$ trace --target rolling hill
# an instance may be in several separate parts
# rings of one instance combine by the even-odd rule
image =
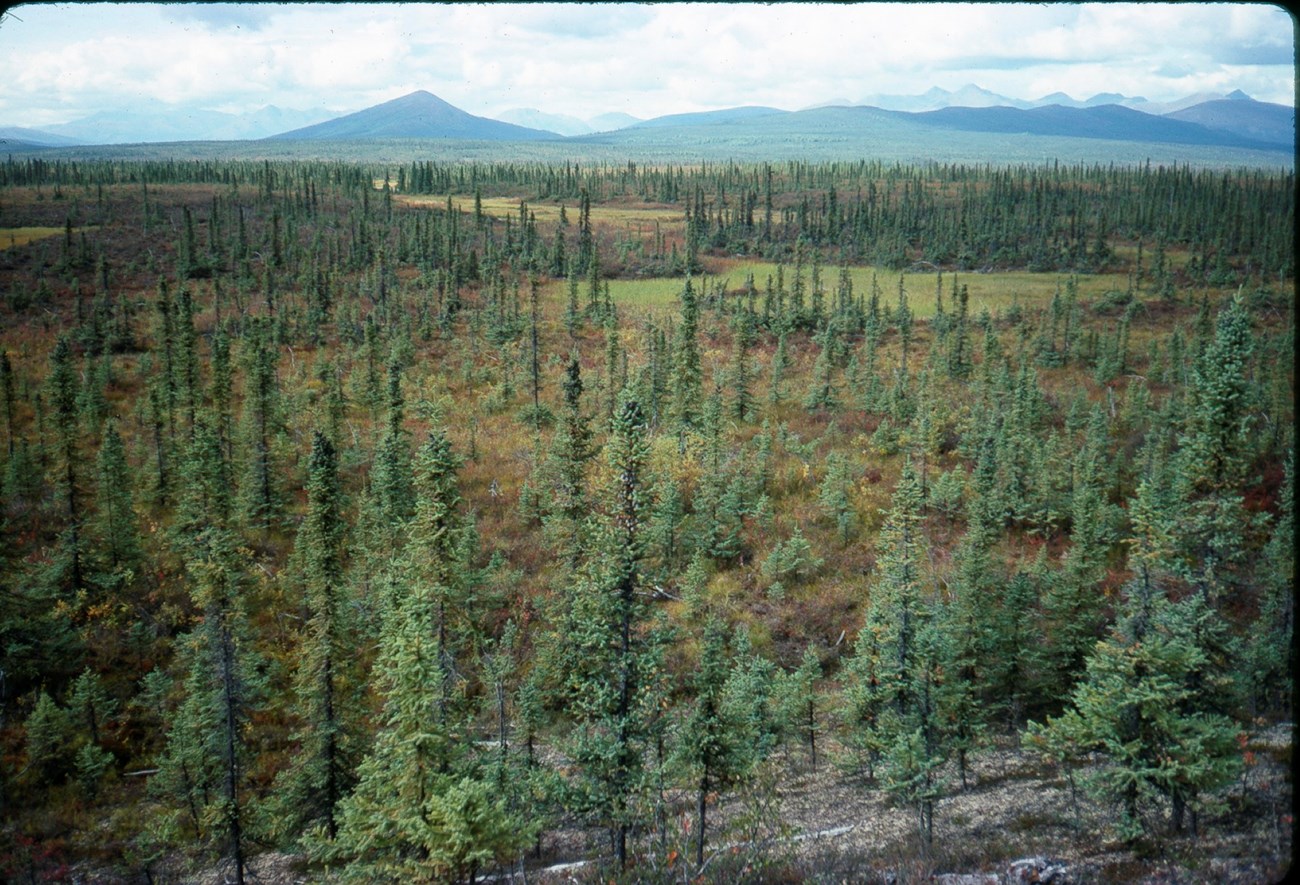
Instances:
[[[274,140],[331,140],[369,138],[418,138],[459,139],[477,141],[542,141],[562,138],[555,133],[476,116],[457,108],[431,93],[421,90],[363,110],[320,123],[271,136]]]
[[[974,107],[953,106],[917,113],[864,106],[847,107],[835,106],[786,113],[768,108],[739,108],[696,114],[682,114],[656,118],[622,130],[569,139],[581,143],[647,147],[671,140],[679,144],[694,142],[715,146],[726,142],[742,148],[763,142],[772,147],[785,142],[806,144],[809,148],[828,141],[845,144],[858,143],[860,151],[869,152],[884,144],[932,144],[936,132],[977,133],[1011,137],[1032,153],[1039,138],[1076,139],[1274,151],[1291,149],[1291,144],[1227,128],[1212,128],[1197,122],[1148,114],[1115,104],[1088,107],[1052,105],[1024,109],[1004,106]]]
[[[1292,147],[1295,143],[1295,109],[1284,105],[1235,98],[1208,101],[1164,115],[1169,119],[1192,123],[1217,131],[1229,132],[1258,141]]]
[[[1264,140],[1226,128],[1211,128],[1200,123],[1170,116],[1157,116],[1114,104],[1078,108],[1050,105],[1024,110],[1003,107],[981,108],[952,107],[914,115],[916,122],[942,129],[1015,133],[1180,144],[1210,145],[1264,149],[1277,148],[1278,142]]]
[[[742,123],[756,118],[790,113],[781,109],[759,106],[744,106],[711,111],[683,113],[660,116],[632,124],[629,128],[657,128],[701,125],[705,126],[738,123]]]
[[[41,130],[15,126],[0,126],[0,148],[62,147],[84,144],[78,139]]]

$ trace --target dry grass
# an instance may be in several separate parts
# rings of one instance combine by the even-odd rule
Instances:
[[[682,208],[664,204],[608,205],[591,206],[591,218],[593,225],[608,225],[647,224],[652,229],[655,224],[681,226],[685,223]],[[481,204],[483,213],[494,218],[518,218],[520,202],[526,203],[528,211],[540,222],[555,223],[559,218],[562,205],[570,224],[576,224],[578,212],[576,204],[549,202],[539,202],[517,197],[482,197]],[[395,194],[392,200],[399,204],[436,209],[445,209],[449,195]],[[474,209],[473,196],[451,195],[452,206],[459,212],[472,213]]]
[[[47,227],[31,226],[28,227],[0,228],[0,249],[6,249],[26,245],[32,242],[57,236],[64,235],[66,227]],[[73,234],[78,233],[85,228],[73,228]]]

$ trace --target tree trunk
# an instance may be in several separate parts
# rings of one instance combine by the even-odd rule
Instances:
[[[708,781],[708,771],[706,767],[700,781],[698,793],[698,826],[696,860],[697,866],[702,868],[704,861],[704,854]]]

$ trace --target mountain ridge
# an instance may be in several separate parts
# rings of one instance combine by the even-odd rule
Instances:
[[[487,141],[532,141],[557,139],[563,137],[556,133],[469,114],[426,90],[418,90],[386,102],[349,114],[309,126],[270,136],[268,140],[335,139],[360,138],[452,138]]]

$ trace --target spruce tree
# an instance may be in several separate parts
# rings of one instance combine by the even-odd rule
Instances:
[[[464,737],[467,724],[456,658],[472,641],[475,620],[470,569],[474,536],[461,511],[456,471],[458,462],[444,433],[433,432],[415,461],[415,513],[411,520],[400,589],[385,610],[374,679],[383,701],[381,724],[372,749],[356,771],[357,788],[339,804],[337,840],[319,832],[313,838],[314,852],[323,859],[347,861],[350,874],[360,879],[430,877],[446,879],[473,878],[479,866],[509,857],[529,842],[529,829],[509,812],[504,801],[478,771],[470,743]]]
[[[1146,831],[1142,806],[1158,796],[1171,800],[1173,829],[1182,830],[1185,810],[1191,809],[1196,830],[1196,801],[1202,793],[1231,781],[1240,764],[1233,721],[1207,708],[1196,687],[1210,665],[1204,647],[1196,640],[1200,620],[1217,617],[1197,595],[1178,602],[1169,601],[1148,572],[1130,582],[1118,623],[1109,638],[1097,644],[1088,660],[1086,675],[1073,692],[1069,710],[1044,725],[1030,722],[1029,740],[1044,745],[1058,741],[1075,757],[1099,752],[1107,762],[1087,783],[1097,796],[1120,806],[1119,833],[1130,841]]]
[[[51,374],[48,382],[57,436],[56,463],[58,479],[57,485],[64,504],[65,529],[60,540],[60,550],[53,578],[54,584],[75,593],[84,587],[84,576],[82,525],[82,499],[80,487],[79,421],[77,406],[79,382],[69,341],[65,335],[58,340],[51,358]]]
[[[606,829],[618,868],[624,867],[628,858],[628,838],[637,818],[638,798],[648,786],[644,763],[653,712],[647,706],[656,666],[653,641],[647,628],[649,615],[641,589],[646,520],[651,502],[645,470],[648,451],[644,416],[637,401],[625,396],[620,403],[605,450],[612,477],[604,494],[605,512],[595,529],[591,553],[572,592],[564,624],[564,697],[575,724],[567,747],[578,774],[569,791],[568,806]]]
[[[196,835],[230,866],[234,882],[244,882],[248,840],[249,723],[264,692],[261,667],[257,665],[247,618],[243,569],[234,531],[228,464],[224,461],[215,429],[200,421],[187,463],[183,509],[187,515],[179,526],[193,602],[204,618],[185,640],[182,649],[184,699],[172,722],[160,767],[159,791],[179,810],[188,810]]]
[[[731,671],[727,658],[726,633],[720,621],[711,617],[703,628],[700,657],[692,681],[694,704],[682,726],[677,746],[677,764],[684,768],[688,781],[694,787],[696,808],[695,861],[698,867],[703,867],[707,825],[707,807],[710,795],[726,788],[743,776],[752,764],[751,747],[745,740],[746,736],[731,718],[724,694]]]
[[[855,739],[869,759],[880,753],[886,789],[915,807],[922,844],[928,852],[932,831],[934,805],[941,793],[938,773],[943,751],[940,704],[943,677],[940,638],[935,622],[933,599],[923,586],[922,559],[926,541],[922,524],[920,479],[909,458],[905,463],[881,532],[878,562],[880,577],[873,587],[863,632],[859,637],[854,661],[848,669],[855,724],[862,731]]]
[[[299,748],[277,783],[277,826],[284,834],[296,834],[321,821],[330,840],[337,837],[337,806],[351,788],[358,741],[359,676],[354,655],[349,651],[350,639],[356,633],[344,570],[344,536],[346,528],[335,447],[319,429],[314,436],[308,463],[307,511],[298,534],[291,566],[301,586],[307,615],[298,652],[295,679],[296,711],[302,725],[295,736]]]
[[[250,320],[245,332],[245,385],[243,431],[245,441],[247,472],[245,483],[241,485],[243,522],[249,529],[266,537],[272,528],[278,525],[283,515],[283,499],[280,488],[281,467],[276,453],[277,443],[282,427],[276,353],[271,322],[264,318]]]
[[[137,577],[143,563],[143,554],[132,494],[133,480],[122,440],[115,423],[110,423],[104,431],[97,461],[97,489],[95,513],[92,525],[92,533],[96,540],[99,570],[96,582],[106,590],[123,587]]]
[[[562,385],[564,401],[560,425],[552,441],[547,460],[549,472],[553,478],[551,494],[543,500],[547,535],[553,539],[562,560],[574,568],[581,557],[585,526],[589,505],[586,484],[587,465],[595,453],[593,437],[588,418],[583,411],[582,400],[583,386],[580,363],[576,354],[570,358]]]
[[[1242,489],[1251,465],[1249,442],[1252,423],[1250,358],[1255,345],[1250,318],[1239,296],[1223,308],[1211,338],[1207,329],[1199,340],[1204,341],[1190,379],[1190,411],[1187,429],[1180,439],[1178,463],[1179,493],[1186,509],[1182,518],[1182,538],[1175,571],[1215,601],[1231,583],[1242,559],[1246,542],[1254,527],[1244,509]]]
[[[7,351],[0,347],[0,406],[2,406],[5,419],[7,455],[7,461],[12,461],[15,450],[15,432],[14,417],[15,395],[15,373]]]
[[[681,321],[677,328],[673,348],[673,360],[670,384],[670,422],[680,430],[694,429],[698,424],[702,394],[702,373],[698,337],[699,307],[691,280],[688,275],[681,294]]]

